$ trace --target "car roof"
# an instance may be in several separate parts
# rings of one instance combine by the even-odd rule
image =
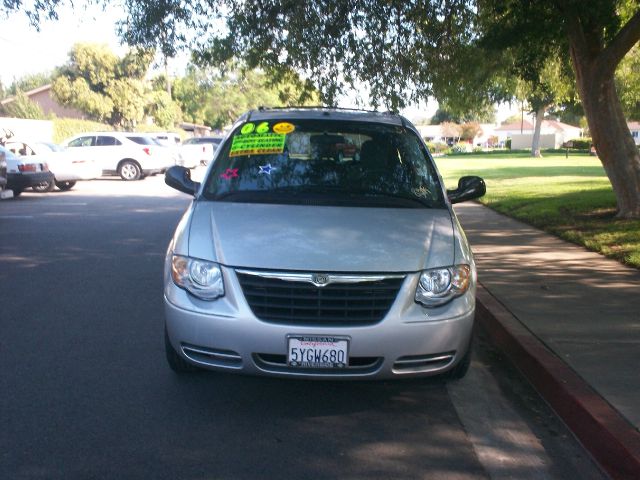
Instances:
[[[315,119],[330,120],[355,121],[378,123],[382,123],[400,126],[410,126],[409,122],[402,116],[396,113],[390,112],[383,112],[345,108],[321,107],[288,107],[284,108],[260,107],[256,110],[252,110],[242,115],[237,121],[240,122],[281,119],[285,118],[290,119],[307,119],[311,120]]]
[[[148,132],[140,132],[118,131],[101,131],[96,132],[82,132],[75,135],[71,138],[75,138],[85,136],[146,136],[148,137],[152,135]]]
[[[17,143],[29,145],[32,144],[44,144],[55,145],[54,141],[33,139],[27,138],[11,137],[10,139],[6,140],[5,144]]]

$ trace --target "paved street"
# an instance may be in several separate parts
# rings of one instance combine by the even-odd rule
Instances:
[[[579,445],[524,381],[482,337],[478,341],[470,373],[464,380],[447,385],[437,380],[373,383],[302,382],[207,373],[178,377],[165,365],[163,340],[162,267],[166,246],[190,198],[165,186],[161,175],[136,182],[108,179],[79,183],[72,191],[41,194],[25,192],[20,198],[0,201],[0,479],[99,479],[104,478],[203,479],[324,478],[357,479],[604,478]]]

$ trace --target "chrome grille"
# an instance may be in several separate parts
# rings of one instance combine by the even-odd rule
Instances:
[[[236,273],[248,303],[256,317],[264,321],[274,323],[323,326],[327,325],[344,326],[369,325],[381,321],[389,310],[395,299],[405,275],[380,276],[376,275],[363,276],[323,274],[323,286],[316,285],[318,275],[304,274],[293,274],[237,270]],[[324,277],[329,280],[324,284]]]

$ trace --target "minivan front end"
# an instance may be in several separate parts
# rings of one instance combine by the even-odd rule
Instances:
[[[164,291],[167,358],[172,369],[180,372],[198,368],[283,377],[354,379],[384,379],[443,374],[461,378],[468,368],[474,320],[476,271],[470,248],[452,210],[432,160],[415,131],[397,117],[312,113],[280,113],[240,120],[221,148],[202,185],[192,182],[186,169],[167,173],[167,182],[186,192],[194,191],[196,198],[178,226],[165,258]]]

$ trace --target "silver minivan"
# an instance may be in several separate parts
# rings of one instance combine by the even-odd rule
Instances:
[[[448,378],[462,378],[469,367],[474,320],[476,272],[472,253],[451,204],[483,196],[486,186],[480,177],[461,177],[457,189],[446,191],[428,150],[414,126],[397,114],[322,108],[294,108],[290,109],[261,109],[243,114],[225,138],[201,183],[192,181],[189,170],[177,165],[166,172],[165,183],[195,197],[176,229],[166,254],[164,286],[166,356],[170,367],[178,373],[204,369],[295,378],[332,379],[384,379],[444,374]]]

